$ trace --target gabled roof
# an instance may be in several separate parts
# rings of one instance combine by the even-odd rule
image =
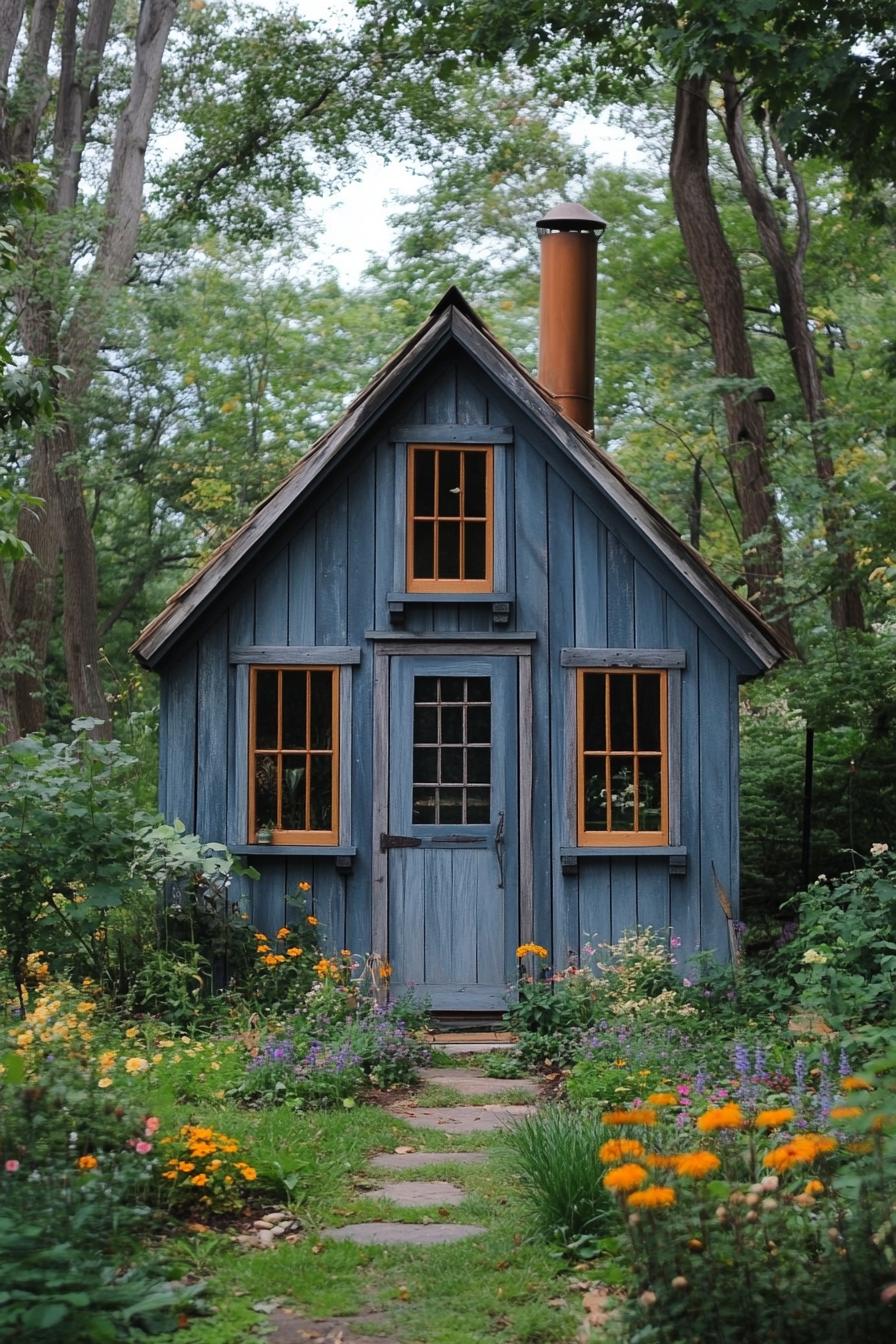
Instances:
[[[199,571],[171,596],[162,612],[144,628],[131,650],[146,667],[158,666],[222,591],[246,567],[278,526],[293,513],[313,486],[341,461],[408,384],[450,340],[455,340],[566,453],[711,611],[759,670],[768,669],[793,652],[781,637],[748,603],[718,577],[703,558],[625,476],[616,462],[591,436],[559,410],[553,398],[498,341],[456,287],[452,286],[434,307],[428,319],[386,363],[328,431],[321,436],[275,490],[257,506],[246,522],[223,542]]]

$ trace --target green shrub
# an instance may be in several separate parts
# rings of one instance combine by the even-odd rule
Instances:
[[[613,1199],[601,1184],[604,1169],[597,1150],[610,1133],[595,1115],[555,1104],[542,1107],[537,1113],[524,1118],[507,1131],[505,1140],[534,1229],[545,1238],[569,1246],[584,1239],[600,1238],[614,1228],[615,1222]]]

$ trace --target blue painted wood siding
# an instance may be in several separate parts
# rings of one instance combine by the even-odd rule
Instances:
[[[467,357],[448,350],[406,393],[346,464],[328,477],[236,583],[190,646],[179,650],[162,668],[161,806],[209,839],[224,838],[235,786],[243,789],[246,722],[239,720],[238,670],[228,662],[228,649],[248,645],[349,645],[362,648],[360,664],[345,670],[352,678],[351,759],[341,762],[351,772],[353,871],[340,876],[331,858],[268,855],[254,860],[263,876],[246,894],[258,925],[272,931],[288,916],[298,882],[310,882],[314,909],[325,927],[330,947],[371,950],[371,890],[373,653],[364,631],[389,629],[387,594],[395,588],[396,451],[387,438],[388,424],[513,424],[514,442],[506,447],[506,587],[514,597],[509,630],[534,631],[532,755],[533,782],[534,934],[561,966],[584,945],[610,941],[637,924],[674,928],[686,953],[704,945],[726,954],[727,938],[714,880],[737,902],[737,652],[678,577],[653,555],[628,523]],[[688,853],[686,876],[670,876],[667,858],[590,857],[580,861],[577,876],[561,874],[558,851],[575,842],[575,818],[569,815],[565,702],[568,670],[560,665],[560,650],[573,647],[683,648],[687,664],[681,675],[681,841]],[[487,604],[409,604],[405,628],[416,633],[493,630]]]

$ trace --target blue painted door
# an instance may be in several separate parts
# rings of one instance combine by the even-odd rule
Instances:
[[[515,969],[519,926],[518,745],[518,670],[516,657],[406,656],[392,657],[390,688],[389,832],[380,839],[388,855],[389,953],[393,968],[393,993],[412,984],[439,1009],[500,1010]]]

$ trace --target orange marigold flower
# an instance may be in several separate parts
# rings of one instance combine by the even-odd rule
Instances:
[[[714,1153],[704,1150],[679,1155],[675,1161],[675,1170],[679,1176],[697,1179],[702,1179],[720,1167],[720,1160]]]
[[[284,940],[290,936],[290,932],[289,927],[283,926],[278,931],[276,936],[278,940]]]
[[[869,1091],[873,1090],[872,1084],[857,1076],[853,1075],[842,1079],[840,1085],[845,1092],[864,1090]]]
[[[208,1182],[208,1177],[203,1173],[199,1173],[191,1178],[190,1183],[194,1186],[205,1186]]]
[[[97,1167],[98,1163],[96,1157],[90,1154],[79,1157],[76,1165],[81,1170],[91,1170]]]
[[[671,1106],[679,1104],[679,1099],[676,1093],[670,1091],[662,1092],[651,1093],[647,1098],[648,1104],[659,1107]]]
[[[303,955],[303,949],[298,947],[292,947],[287,950],[287,956],[291,958],[296,958]]]
[[[653,1125],[656,1121],[656,1111],[645,1107],[629,1110],[611,1110],[603,1113],[601,1119],[605,1124],[626,1125]]]
[[[810,1179],[805,1186],[804,1193],[811,1196],[815,1196],[823,1193],[825,1188],[822,1181],[815,1179]]]
[[[306,921],[310,926],[314,927],[319,924],[319,919],[313,915],[309,915],[306,917]],[[309,889],[306,883],[306,886],[302,889]]]
[[[391,978],[393,971],[392,965],[385,961],[379,968],[379,974],[382,979],[387,979]]]
[[[178,1170],[187,1173],[191,1172],[195,1170],[195,1165],[196,1164],[182,1161],[178,1163]]]
[[[636,1189],[644,1183],[648,1177],[647,1169],[637,1163],[625,1163],[609,1170],[603,1177],[603,1184],[607,1189],[622,1192],[629,1192]]]
[[[644,1159],[648,1166],[655,1169],[675,1169],[679,1155],[647,1155]]]
[[[172,1170],[167,1170],[162,1173],[162,1178],[169,1180],[177,1180],[177,1175],[176,1171]]]
[[[739,1129],[743,1127],[744,1119],[740,1106],[735,1103],[728,1103],[719,1107],[713,1108],[707,1111],[697,1119],[697,1128],[702,1132],[709,1132],[722,1129]]]
[[[754,1123],[756,1128],[763,1128],[768,1129],[777,1128],[795,1119],[795,1111],[791,1106],[761,1110],[756,1116]]]
[[[257,1176],[257,1172],[253,1167],[244,1165],[240,1170],[244,1180],[251,1182],[255,1180]]]
[[[855,1118],[863,1114],[861,1106],[839,1106],[831,1109],[829,1113],[829,1117],[834,1120],[842,1120]]]
[[[601,1161],[608,1164],[622,1161],[629,1157],[636,1158],[644,1155],[644,1148],[640,1141],[632,1139],[616,1138],[607,1141],[599,1147],[598,1154]]]
[[[820,1155],[834,1150],[837,1146],[836,1141],[827,1137],[813,1134],[797,1135],[788,1143],[772,1150],[764,1157],[764,1164],[780,1172],[784,1172],[796,1165],[811,1163]]]
[[[673,1188],[655,1185],[651,1185],[642,1190],[635,1191],[628,1195],[627,1202],[632,1208],[655,1208],[672,1206],[676,1201],[676,1193]]]
[[[297,884],[298,886],[298,890],[305,892],[311,890],[311,884],[306,881],[302,881]]]
[[[526,956],[531,954],[545,960],[549,955],[548,949],[534,942],[530,942],[518,946],[516,953],[517,958],[521,960]]]

